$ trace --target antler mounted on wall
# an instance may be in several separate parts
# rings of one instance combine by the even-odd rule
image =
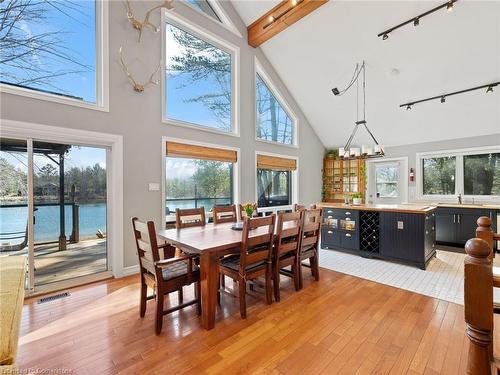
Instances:
[[[140,42],[144,28],[148,27],[154,31],[155,33],[159,32],[160,28],[156,26],[149,21],[149,17],[154,10],[164,7],[169,10],[174,9],[173,2],[175,0],[166,0],[161,4],[152,8],[148,11],[147,11],[144,19],[142,22],[136,19],[135,17],[129,0],[125,0],[127,11],[127,17],[133,28],[139,31],[139,35],[138,40]]]
[[[159,80],[155,80],[154,78],[157,73],[160,69],[161,66],[161,62],[149,78],[149,80],[142,84],[137,82],[134,78],[132,74],[129,70],[124,60],[122,51],[122,47],[121,46],[119,50],[120,64],[126,74],[128,79],[132,85],[134,90],[135,91],[140,93],[143,92],[146,87],[152,84],[157,85],[159,84]]]

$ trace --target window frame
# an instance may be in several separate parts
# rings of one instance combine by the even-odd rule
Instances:
[[[258,213],[276,213],[277,211],[288,210],[292,210],[294,203],[298,203],[299,191],[299,158],[295,156],[288,155],[282,154],[272,153],[261,151],[255,151],[254,168],[254,176],[255,180],[254,187],[254,192],[255,202],[258,202],[259,195],[258,197],[257,165],[257,161],[258,155],[262,155],[271,156],[289,159],[294,159],[296,162],[296,170],[291,172],[291,204],[287,205],[267,207],[258,207]]]
[[[89,102],[35,90],[35,89],[19,87],[4,83],[0,83],[0,94],[8,94],[66,105],[106,112],[109,112],[109,7],[108,0],[95,0],[96,6],[96,71],[96,103]]]
[[[202,28],[186,18],[162,8],[161,21],[161,85],[161,93],[162,123],[214,133],[237,137],[240,137],[239,98],[240,54],[240,48],[209,31]],[[166,24],[168,23],[208,43],[212,44],[216,47],[231,55],[231,131],[225,131],[194,123],[173,119],[167,118],[166,87],[167,89],[166,68]]]
[[[240,185],[240,178],[241,152],[240,148],[224,145],[204,142],[200,142],[186,139],[162,136],[161,141],[162,168],[161,179],[161,196],[162,202],[161,211],[162,219],[161,228],[166,229],[166,188],[166,180],[167,176],[166,171],[166,142],[173,142],[199,146],[209,147],[235,151],[237,156],[237,161],[233,165],[232,171],[233,175],[233,193],[232,191],[233,199],[233,204],[238,204],[240,201],[241,192]]]
[[[464,156],[471,155],[478,155],[494,153],[500,153],[500,145],[496,145],[494,146],[476,147],[472,148],[447,150],[417,153],[416,156],[416,177],[417,193],[416,195],[418,200],[428,200],[432,201],[439,200],[446,202],[447,201],[456,201],[458,195],[461,194],[463,198],[473,199],[477,201],[491,201],[500,198],[500,195],[468,195],[464,194]],[[433,195],[429,194],[423,194],[423,167],[422,163],[424,158],[432,158],[434,157],[455,157],[456,168],[455,169],[455,194],[446,195],[440,194]]]
[[[255,118],[254,122],[255,130],[255,140],[260,142],[294,148],[299,148],[299,140],[298,131],[299,123],[298,118],[292,108],[284,97],[276,87],[258,59],[255,57],[254,68],[254,114]],[[287,144],[263,139],[258,137],[258,126],[257,103],[257,84],[256,86],[257,74],[277,100],[282,108],[291,119],[293,128],[292,133],[292,144]]]
[[[221,26],[230,31],[240,38],[244,38],[242,35],[232,22],[230,17],[227,14],[220,3],[215,0],[206,0],[212,8],[217,16],[219,17],[220,21],[215,20],[214,18],[187,2],[177,2],[175,6],[177,7],[180,4],[182,4],[181,7],[186,7],[202,15],[217,25]]]

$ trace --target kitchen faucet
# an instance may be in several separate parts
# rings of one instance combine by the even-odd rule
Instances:
[[[458,203],[461,204],[462,204],[462,197],[461,193],[459,193],[457,199],[458,197]]]

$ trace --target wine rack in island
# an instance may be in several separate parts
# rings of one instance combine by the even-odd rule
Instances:
[[[365,161],[362,159],[349,159],[333,158],[325,157],[323,163],[323,200],[326,202],[343,202],[345,197],[355,193],[364,192],[365,186],[365,179],[364,175]]]
[[[380,217],[379,212],[369,211],[360,211],[360,250],[367,255],[374,254],[378,254],[380,245],[380,232],[379,228],[380,224]]]

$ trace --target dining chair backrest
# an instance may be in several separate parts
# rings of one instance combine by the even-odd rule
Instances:
[[[294,212],[290,213],[279,213],[277,223],[277,239],[275,243],[275,250],[274,252],[276,260],[288,253],[292,254],[296,254],[300,245],[300,238],[302,231],[302,218],[303,212]]]
[[[300,244],[301,251],[305,249],[318,248],[319,238],[321,225],[322,213],[322,209],[310,209],[303,211],[302,219],[303,223],[302,226],[301,245]]]
[[[242,204],[240,204],[238,205],[239,209],[240,219],[241,220],[243,221],[246,216],[247,218],[247,215],[244,209]],[[253,217],[257,217],[258,215],[257,208],[258,208],[256,203],[252,205],[254,206],[254,207],[253,216]]]
[[[215,224],[233,222],[237,222],[237,216],[236,207],[235,205],[231,205],[229,206],[214,206],[212,210],[213,216],[213,221]]]
[[[293,206],[293,212],[299,211],[303,211],[307,208],[303,205],[302,205],[295,203]]]
[[[176,228],[179,229],[190,227],[205,226],[206,222],[205,211],[204,206],[199,208],[182,209],[176,208]]]
[[[272,251],[274,239],[275,214],[264,217],[251,218],[245,217],[244,220],[242,235],[242,244],[240,250],[240,273],[243,274],[246,272],[246,266],[264,261],[268,262],[272,262]]]
[[[133,217],[132,222],[137,250],[139,258],[139,264],[142,272],[146,270],[154,275],[156,274],[156,268],[153,263],[160,261],[160,258],[158,244],[156,234],[155,226],[153,221],[143,222],[139,221],[137,217]]]

